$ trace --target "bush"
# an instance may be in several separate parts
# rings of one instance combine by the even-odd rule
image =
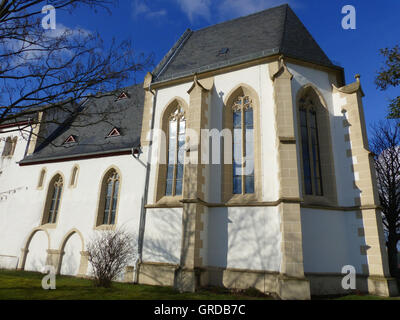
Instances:
[[[112,281],[118,278],[118,276],[122,274],[126,266],[136,258],[136,237],[129,233],[121,229],[113,230],[110,229],[97,232],[87,245],[88,259],[92,266],[95,285],[108,288],[112,286]]]

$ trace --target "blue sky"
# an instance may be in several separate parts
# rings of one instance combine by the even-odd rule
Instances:
[[[374,78],[383,61],[379,53],[380,48],[393,47],[396,43],[400,44],[398,14],[400,10],[400,0],[383,0],[379,1],[365,0],[335,0],[331,1],[323,0],[153,0],[120,0],[118,4],[111,8],[111,14],[101,10],[96,13],[91,9],[83,8],[72,15],[64,12],[57,12],[57,23],[70,28],[80,27],[90,31],[98,31],[104,40],[108,41],[114,37],[119,40],[128,39],[132,40],[137,52],[154,53],[156,64],[164,55],[187,28],[195,30],[220,22],[286,3],[290,5],[331,60],[345,68],[346,83],[354,82],[354,75],[359,73],[365,94],[364,103],[366,119],[368,127],[375,121],[386,118],[388,101],[398,95],[398,89],[391,89],[383,92],[377,89],[374,83]],[[353,5],[356,10],[356,30],[344,30],[340,24],[344,16],[341,12],[344,5]],[[143,80],[143,73],[136,78],[139,83]]]

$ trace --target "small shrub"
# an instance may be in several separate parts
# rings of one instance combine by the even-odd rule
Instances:
[[[88,259],[92,267],[93,276],[95,285],[108,288],[112,286],[112,281],[118,278],[118,276],[122,274],[126,266],[136,258],[136,237],[129,233],[121,229],[113,230],[108,230],[98,231],[90,241],[87,246],[88,255]]]

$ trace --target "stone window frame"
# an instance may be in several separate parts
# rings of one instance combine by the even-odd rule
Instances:
[[[14,154],[16,147],[18,139],[18,137],[17,136],[13,137],[12,136],[8,136],[5,140],[4,149],[3,147],[2,157],[6,157],[11,158]]]
[[[116,166],[112,166],[107,168],[101,178],[100,182],[96,212],[96,216],[94,226],[94,230],[109,230],[115,229],[118,222],[119,210],[121,194],[122,182],[122,177],[121,172]],[[119,185],[118,187],[117,200],[116,211],[114,220],[114,224],[103,224],[105,205],[106,192],[107,182],[113,172],[115,172],[118,176]]]
[[[154,202],[158,204],[170,204],[181,205],[181,201],[183,197],[185,185],[183,176],[182,189],[182,195],[170,195],[172,196],[165,195],[167,180],[168,151],[169,149],[169,133],[168,135],[169,128],[169,124],[170,116],[176,109],[181,108],[186,116],[186,121],[187,123],[187,113],[189,108],[186,102],[182,98],[178,97],[174,97],[167,103],[160,117],[160,122],[159,128],[164,134],[163,138],[159,141],[158,162],[156,173],[156,186],[155,191]],[[186,123],[186,131],[188,127]]]
[[[41,222],[41,226],[48,228],[55,228],[59,219],[60,213],[61,213],[62,201],[65,185],[65,178],[61,172],[56,172],[48,184],[45,203],[42,217]],[[50,207],[52,202],[55,185],[62,183],[62,187],[61,192],[57,194],[58,202],[57,213],[56,211],[55,216],[52,222],[49,222],[50,214]]]
[[[300,175],[300,187],[303,200],[305,205],[326,205],[333,206],[337,205],[337,198],[336,181],[334,165],[332,135],[331,131],[330,116],[326,101],[318,89],[313,84],[306,84],[299,89],[296,96],[296,110],[297,138]],[[322,184],[323,195],[308,195],[304,193],[305,187],[304,178],[301,133],[300,118],[301,100],[307,95],[312,97],[314,104],[313,108],[316,113],[317,131],[319,143],[320,173]]]
[[[252,101],[253,117],[254,139],[254,193],[250,194],[243,193],[241,194],[233,194],[233,163],[224,163],[230,161],[225,161],[224,154],[222,156],[222,180],[221,193],[223,202],[229,204],[243,204],[262,201],[262,190],[261,147],[260,102],[258,93],[252,88],[249,85],[241,83],[232,89],[226,97],[223,107],[223,130],[228,129],[233,134],[233,108],[234,102],[239,97],[248,96]],[[225,140],[224,138],[222,150],[225,150]],[[233,135],[231,143],[233,144]]]
[[[170,153],[169,146],[171,135],[169,131],[170,129],[170,125],[172,121],[176,121],[177,127],[176,134],[174,138],[176,139],[174,157],[173,169],[172,188],[171,195],[167,195],[168,179],[168,166],[167,169],[166,190],[165,193],[166,196],[173,196],[171,197],[179,196],[183,194],[183,168],[182,171],[182,178],[180,179],[182,184],[181,188],[182,190],[180,194],[177,194],[176,188],[177,188],[178,175],[179,155],[179,135],[181,134],[180,130],[180,126],[181,122],[185,122],[184,134],[184,138],[186,138],[186,117],[185,112],[179,103],[174,110],[173,109],[171,113],[168,118],[168,131],[166,135],[167,141],[167,166],[171,165],[169,162]]]
[[[43,190],[45,182],[45,180],[47,173],[47,169],[48,168],[44,167],[40,170],[38,181],[37,188],[37,190]]]
[[[71,175],[69,183],[69,188],[76,188],[79,174],[80,169],[78,164],[76,164],[72,167],[71,171]]]

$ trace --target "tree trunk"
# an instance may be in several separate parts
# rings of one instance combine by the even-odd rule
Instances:
[[[393,277],[399,278],[398,260],[397,253],[398,253],[397,248],[397,240],[395,235],[389,235],[387,245],[388,251],[389,267],[392,278]]]

